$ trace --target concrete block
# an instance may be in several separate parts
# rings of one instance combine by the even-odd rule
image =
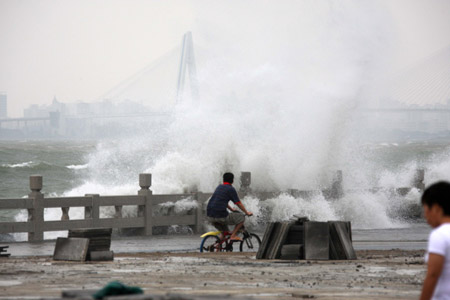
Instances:
[[[288,234],[286,240],[285,244],[302,244],[303,242],[303,232],[304,228],[303,225],[300,225],[294,224],[290,226]]]
[[[283,245],[281,249],[281,254],[280,259],[290,260],[294,260],[301,259],[301,254],[303,246],[302,244],[290,244],[288,245]]]
[[[74,237],[93,238],[93,237],[100,238],[111,238],[112,232],[112,228],[98,228],[96,229],[73,229],[69,230],[69,237]]]
[[[291,223],[287,222],[281,222],[283,223],[279,223],[276,227],[274,231],[273,237],[267,253],[267,258],[270,259],[276,259],[280,258],[281,254],[281,249],[285,242]]]
[[[114,259],[114,255],[113,251],[90,251],[89,254],[89,260],[92,261],[113,261]]]
[[[256,258],[257,259],[265,259],[267,254],[268,246],[270,245],[270,241],[272,238],[273,229],[274,229],[276,223],[271,223],[269,224],[268,224],[265,230],[265,231],[261,245],[257,253]]]
[[[304,222],[304,259],[310,259],[325,260],[329,259],[329,226],[327,222]]]
[[[333,239],[333,235],[331,225],[330,226],[330,233],[329,250],[329,259],[333,260],[344,259],[342,254],[342,258],[337,248],[335,245],[335,241]]]
[[[69,230],[68,238],[89,238],[89,246],[88,250],[87,259],[89,260],[91,252],[96,251],[109,251],[110,249],[111,242],[112,228],[99,228],[95,229],[81,229]]]
[[[338,236],[344,251],[346,260],[347,259],[357,259],[356,254],[353,247],[351,239],[348,232],[348,225],[344,223],[335,223],[336,229]]]
[[[356,254],[353,248],[352,241],[351,226],[351,222],[334,221],[329,222],[330,226],[330,258],[335,259],[356,259]]]
[[[83,261],[85,262],[89,244],[89,239],[85,238],[57,238],[53,258],[55,260]]]
[[[330,222],[330,258],[340,260],[345,260],[346,256],[344,248],[342,245],[341,241],[334,222]]]

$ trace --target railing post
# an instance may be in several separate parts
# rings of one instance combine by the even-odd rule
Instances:
[[[425,173],[424,169],[417,169],[413,181],[413,187],[414,187],[422,191],[425,189],[424,179]]]
[[[114,217],[117,218],[122,218],[122,210],[123,206],[121,205],[116,205],[115,207],[114,205],[115,211]]]
[[[138,195],[145,196],[145,205],[139,206],[138,211],[138,216],[144,217],[145,221],[144,228],[144,235],[152,235],[153,220],[152,219],[153,209],[152,196],[152,192],[150,189],[152,182],[152,174],[139,174],[139,184],[141,188],[138,192]]]
[[[61,207],[62,213],[61,220],[70,220],[69,213],[69,208],[71,207]]]
[[[96,227],[98,223],[100,216],[99,201],[100,195],[98,194],[85,194],[85,197],[89,197],[93,200],[91,206],[87,206],[85,207],[84,216],[85,219],[91,219],[92,221],[92,227]]]
[[[194,194],[194,198],[197,202],[197,206],[195,214],[196,216],[196,222],[194,231],[198,234],[202,232],[203,228],[204,220],[204,210],[203,212],[204,204],[204,194],[201,192],[197,192]]]
[[[247,194],[251,192],[250,183],[251,185],[251,172],[241,172],[240,181],[240,189],[239,191],[245,194]]]
[[[32,199],[33,207],[32,209],[28,209],[28,222],[32,222],[33,232],[28,232],[28,241],[33,242],[39,242],[44,240],[44,209],[43,205],[44,200],[44,196],[41,192],[43,185],[43,177],[40,175],[31,175],[30,178],[30,185],[31,193],[27,196]]]
[[[331,197],[337,199],[341,198],[344,194],[342,183],[343,181],[343,177],[342,170],[338,170],[335,174],[335,177],[334,177],[331,189]]]

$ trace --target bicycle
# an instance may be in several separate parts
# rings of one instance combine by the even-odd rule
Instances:
[[[242,234],[242,241],[230,241],[231,231],[211,231],[201,235],[202,239],[200,246],[200,252],[233,252],[233,243],[240,243],[239,248],[240,252],[257,252],[261,244],[261,239],[257,234],[248,232],[244,226],[238,232]],[[222,234],[222,238],[218,237]]]

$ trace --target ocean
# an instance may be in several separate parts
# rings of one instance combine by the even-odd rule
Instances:
[[[173,153],[160,152],[159,157],[152,159],[148,157],[152,143],[142,143],[133,138],[129,140],[87,141],[0,141],[0,198],[25,198],[29,192],[29,176],[39,174],[43,176],[43,192],[45,197],[66,196],[78,196],[90,193],[98,193],[103,195],[126,194],[136,194],[138,188],[138,174],[144,172],[154,173],[152,190],[156,193],[180,193],[194,185],[206,192],[211,192],[220,180],[220,176],[209,178],[207,182],[183,180],[192,162],[181,160],[168,160],[167,156],[173,157]],[[363,230],[407,228],[423,223],[421,219],[413,218],[397,213],[401,207],[418,206],[420,199],[420,192],[414,189],[406,196],[393,195],[383,192],[372,193],[365,191],[358,191],[358,186],[352,186],[344,171],[344,188],[354,191],[347,192],[342,199],[330,201],[319,195],[310,199],[296,198],[286,194],[265,201],[249,196],[243,200],[248,209],[255,213],[255,218],[249,219],[250,225],[257,229],[270,221],[286,221],[294,215],[304,215],[313,220],[347,220],[352,222],[353,228]],[[365,144],[367,160],[375,160],[381,163],[382,174],[373,185],[380,187],[408,186],[402,176],[412,176],[416,167],[425,168],[425,183],[428,184],[439,179],[449,179],[449,146],[442,141],[429,142],[381,143]],[[2,210],[0,214],[0,221],[21,220],[25,219],[24,212],[13,210]],[[256,172],[251,178],[257,189],[260,174]],[[146,144],[150,149],[146,152],[142,150]],[[45,218],[52,219],[50,210]],[[196,178],[201,178],[200,174],[192,174]]]

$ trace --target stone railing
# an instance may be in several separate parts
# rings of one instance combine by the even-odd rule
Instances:
[[[161,226],[181,225],[193,227],[195,233],[201,233],[204,222],[204,205],[212,194],[208,193],[197,192],[183,194],[155,195],[150,189],[152,181],[152,174],[139,174],[139,181],[140,189],[136,195],[106,196],[101,196],[97,194],[89,194],[77,197],[63,197],[45,198],[41,192],[43,185],[43,178],[39,175],[30,176],[30,186],[31,192],[27,198],[9,199],[0,199],[0,210],[11,209],[25,209],[28,213],[28,220],[24,222],[0,222],[0,234],[13,233],[28,233],[28,241],[43,241],[45,232],[87,228],[140,228],[143,235],[152,235],[154,227]],[[288,193],[295,197],[307,198],[321,192],[328,200],[337,199],[345,195],[342,185],[343,176],[341,171],[337,171],[330,188],[325,190],[309,191],[291,189],[287,191],[265,192],[251,191],[251,172],[241,172],[239,195],[242,199],[246,195],[250,194],[261,200],[274,198],[283,193]],[[187,198],[197,201],[195,208],[184,214],[175,215],[169,211],[163,215],[154,212],[156,206],[170,202],[174,203]],[[61,220],[45,220],[44,213],[45,208],[61,209]],[[71,220],[69,216],[69,209],[77,207],[84,208],[84,219]],[[423,190],[424,170],[418,170],[412,183],[413,187]],[[133,217],[123,217],[123,206],[137,206],[137,214]],[[100,217],[100,207],[114,207],[115,213],[113,217]],[[400,195],[405,195],[412,187],[396,188],[392,191]],[[370,191],[377,191],[376,187]]]
[[[0,210],[9,209],[26,209],[28,213],[28,222],[0,222],[0,234],[28,232],[28,241],[43,241],[45,232],[52,231],[60,231],[84,228],[141,228],[144,235],[152,235],[153,228],[158,226],[184,225],[193,227],[195,232],[201,232],[203,224],[203,203],[208,200],[211,194],[198,192],[185,194],[159,195],[154,195],[150,189],[151,185],[151,174],[139,174],[140,189],[137,195],[113,196],[101,196],[97,194],[90,194],[78,197],[63,197],[47,198],[40,192],[43,186],[43,178],[39,175],[30,176],[30,186],[31,192],[27,198],[11,199],[0,199]],[[198,205],[189,213],[181,215],[155,215],[153,211],[157,205],[170,202],[175,202],[187,198],[196,200]],[[61,220],[45,220],[43,211],[47,208],[61,208]],[[84,219],[70,220],[69,215],[69,210],[76,207],[84,208]],[[113,206],[115,210],[114,217],[100,218],[100,207]],[[137,217],[123,217],[122,211],[124,206],[137,206]]]

